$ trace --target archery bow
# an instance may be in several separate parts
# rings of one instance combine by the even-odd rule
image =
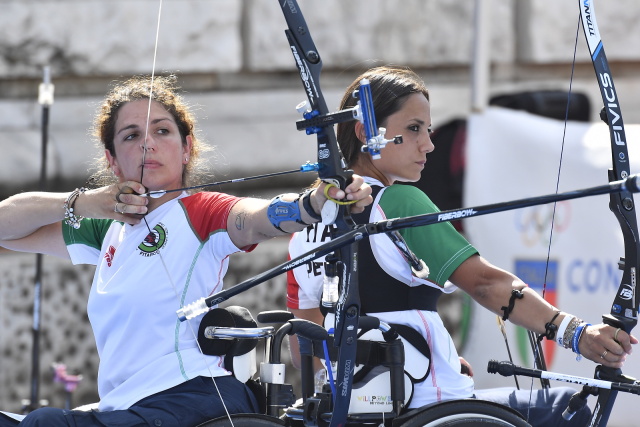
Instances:
[[[609,171],[609,181],[628,178],[630,171],[626,137],[618,97],[598,29],[592,0],[579,0],[581,20],[604,105],[600,116],[609,126],[612,154],[612,167]],[[610,195],[609,207],[616,217],[621,227],[624,241],[625,253],[619,264],[623,272],[621,282],[614,298],[610,313],[603,316],[604,323],[623,330],[629,334],[637,323],[639,296],[636,289],[637,270],[640,265],[640,246],[634,201],[631,193],[625,191]],[[598,393],[598,401],[593,413],[590,426],[606,426],[618,391],[601,389]],[[598,365],[595,374],[595,378],[618,382],[629,382],[628,378],[622,375],[621,370]]]
[[[594,68],[604,106],[599,116],[609,126],[612,156],[612,167],[608,173],[609,182],[627,178],[630,174],[630,166],[623,120],[617,94],[598,28],[592,0],[578,0],[580,12],[580,19],[587,43]],[[625,190],[621,192],[610,193],[609,207],[618,221],[622,231],[625,251],[624,256],[620,258],[619,267],[623,272],[620,284],[613,301],[610,313],[603,316],[603,323],[621,329],[630,334],[637,323],[639,296],[636,289],[637,270],[640,265],[640,246],[634,201],[631,192]],[[617,395],[617,390],[602,388],[597,390],[587,384],[579,395],[584,404],[588,395],[593,394],[598,395],[598,401],[594,409],[589,426],[606,426]],[[612,382],[631,383],[635,380],[623,375],[621,370],[598,365],[595,372],[595,378]],[[531,340],[532,347],[537,366],[544,370],[544,358],[538,340]],[[570,106],[568,100],[565,127]],[[553,229],[553,219],[549,244],[550,248]]]
[[[352,381],[354,372],[360,303],[358,284],[358,249],[356,240],[346,248],[336,250],[335,254],[339,261],[338,273],[340,294],[335,313],[335,342],[339,349],[337,369],[338,395],[335,399],[330,426],[341,426],[345,424],[349,407]],[[289,28],[285,32],[308,99],[311,111],[317,111],[318,115],[327,115],[329,111],[319,84],[322,61],[312,39],[307,25],[296,1],[279,2]],[[332,126],[317,126],[317,147],[320,179],[336,185],[344,190],[352,176],[352,170],[348,172]],[[347,206],[337,204],[338,208],[334,223],[335,227],[332,232],[332,239],[352,230],[355,224],[351,217]]]

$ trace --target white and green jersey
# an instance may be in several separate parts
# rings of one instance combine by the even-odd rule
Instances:
[[[461,263],[478,252],[448,223],[440,223],[432,225],[404,229],[401,233],[410,249],[428,265],[430,273],[426,279],[419,278],[412,274],[411,268],[400,252],[386,235],[378,234],[360,242],[360,247],[370,244],[374,260],[382,274],[369,275],[367,280],[362,280],[364,270],[373,267],[359,259],[359,288],[362,301],[376,297],[377,288],[383,287],[387,290],[394,286],[412,287],[425,286],[448,293],[456,288],[448,282],[449,277]],[[362,309],[368,314],[375,316],[388,323],[404,324],[420,332],[428,343],[432,354],[430,372],[425,381],[416,384],[410,406],[414,408],[438,401],[459,398],[467,398],[473,394],[473,382],[471,378],[460,374],[460,361],[453,342],[440,317],[436,311],[415,309],[396,311],[368,311],[363,301]],[[365,221],[371,222],[440,211],[420,189],[406,185],[394,185],[380,189]],[[287,307],[295,309],[319,308],[321,304],[323,270],[323,260],[319,259],[288,272]],[[331,239],[328,227],[319,223],[293,235],[289,247],[289,254],[292,259]],[[372,186],[383,187],[379,181],[365,176],[365,181]],[[384,305],[385,301],[377,301],[377,306]]]
[[[147,215],[145,221],[133,226],[112,220],[84,219],[79,230],[63,224],[63,234],[73,264],[92,264],[97,266],[89,297],[88,313],[95,337],[100,360],[98,383],[101,410],[125,409],[145,397],[167,389],[198,376],[217,376],[230,374],[222,366],[222,359],[217,356],[203,356],[198,349],[192,329],[197,333],[200,317],[188,322],[179,322],[176,312],[182,306],[221,290],[228,263],[229,255],[240,250],[231,241],[226,230],[227,218],[231,208],[239,199],[235,197],[219,193],[202,192],[190,196],[185,193],[159,207]]]

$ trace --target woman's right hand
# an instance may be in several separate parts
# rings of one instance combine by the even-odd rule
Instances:
[[[609,325],[601,324],[587,326],[578,343],[581,354],[585,357],[597,363],[614,368],[621,368],[626,360],[626,357],[632,353],[632,345],[638,344],[638,340],[635,336],[627,334],[624,330]]]
[[[108,218],[125,222],[132,225],[137,224],[141,221],[140,215],[145,215],[148,211],[147,205],[149,202],[149,198],[138,195],[146,192],[145,187],[140,183],[132,181],[123,182],[95,189],[89,190],[79,197],[75,204],[75,210],[79,216],[94,218]]]

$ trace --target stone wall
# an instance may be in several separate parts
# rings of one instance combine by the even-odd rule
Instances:
[[[158,28],[156,72],[177,72],[190,100],[197,105],[203,133],[217,147],[223,163],[216,163],[220,175],[269,171],[314,157],[313,145],[293,128],[297,116],[293,107],[304,97],[283,32],[285,23],[277,3],[261,0],[165,0],[160,11],[158,0],[4,0],[0,24],[0,141],[13,149],[11,155],[0,158],[0,187],[38,179],[39,167],[37,156],[40,144],[40,109],[36,101],[43,66],[50,65],[57,94],[51,110],[50,180],[80,179],[86,175],[87,159],[95,153],[88,131],[95,108],[111,82],[135,74],[149,74],[153,68]],[[445,0],[399,0],[301,1],[301,5],[324,63],[322,83],[330,106],[337,105],[341,91],[363,68],[380,63],[406,64],[419,71],[432,91],[434,126],[470,112],[470,70],[472,55],[474,2]],[[568,90],[578,13],[576,2],[484,0],[491,8],[491,95],[527,90],[553,89]],[[633,23],[640,17],[640,9],[633,0],[598,4],[598,21],[620,93],[637,92],[640,51],[636,42],[640,31]],[[601,101],[583,37],[579,35],[573,90],[587,93],[592,100],[594,121]],[[640,98],[625,96],[620,99],[627,123],[640,122]],[[254,156],[246,156],[246,144],[251,144]]]

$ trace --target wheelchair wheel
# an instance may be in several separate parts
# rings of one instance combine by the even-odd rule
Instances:
[[[227,416],[217,418],[198,425],[197,427],[266,427],[283,426],[285,425],[284,421],[274,417],[261,414],[235,414],[231,416],[231,422]]]
[[[400,427],[417,427],[484,426],[502,426],[531,427],[516,410],[491,402],[472,399],[464,399],[441,402],[417,409],[402,416],[403,421],[393,425]]]

